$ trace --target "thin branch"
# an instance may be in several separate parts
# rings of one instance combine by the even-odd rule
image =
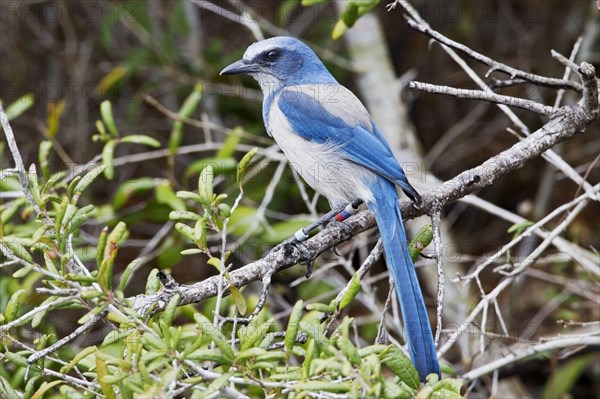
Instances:
[[[30,188],[29,176],[18,148],[13,131],[8,121],[8,118],[1,104],[0,106],[0,121],[11,153],[15,163],[15,168],[18,174],[20,184],[21,188],[29,203],[33,208],[37,216],[44,218],[45,223],[49,226],[54,226],[54,225],[47,214],[41,210],[34,198]],[[33,164],[32,167],[36,168]]]
[[[37,351],[31,354],[27,361],[28,364],[32,364],[36,362],[40,359],[55,351],[83,334],[101,320],[108,314],[108,310],[102,310],[99,314],[95,315],[89,320],[85,323],[79,327],[70,334],[64,337],[57,341],[53,344],[43,349],[44,350]]]
[[[579,36],[572,49],[569,59],[572,63],[574,61],[583,41],[583,37]],[[554,103],[554,107],[557,108],[560,106],[563,97],[565,93],[565,89],[559,89],[558,93]],[[563,80],[569,80],[571,73],[571,69],[567,67],[564,72],[563,76]]]
[[[503,357],[482,366],[467,373],[462,375],[462,378],[467,381],[476,379],[489,373],[502,368],[508,365],[538,354],[550,351],[567,348],[585,346],[600,347],[600,336],[586,336],[582,337],[573,337],[561,338],[550,341],[537,344],[532,346],[528,345],[516,345],[510,348],[510,353]]]
[[[19,326],[24,324],[31,319],[38,313],[47,311],[54,308],[62,305],[78,298],[75,296],[69,296],[67,297],[60,297],[55,300],[45,304],[34,307],[33,309],[20,317],[6,324],[0,325],[0,332],[7,331],[15,326]]]
[[[490,91],[486,92],[481,90],[471,90],[438,85],[430,84],[416,81],[412,81],[408,83],[410,88],[424,91],[435,94],[440,94],[452,96],[460,98],[480,100],[524,109],[546,116],[550,116],[555,110],[553,107],[544,105],[533,101],[504,95],[500,95]]]
[[[436,319],[435,346],[438,347],[443,327],[443,310],[445,286],[445,280],[443,264],[442,247],[441,222],[441,205],[439,205],[434,207],[430,215],[432,223],[433,239],[436,255],[437,277],[438,275],[436,302],[437,303],[436,310]]]

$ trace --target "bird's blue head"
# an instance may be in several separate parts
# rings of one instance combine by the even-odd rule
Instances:
[[[305,44],[299,40],[291,37],[279,36],[257,42],[251,45],[246,51],[242,59],[228,66],[221,71],[221,75],[248,74],[255,78],[259,83],[263,92],[267,94],[278,88],[291,85],[325,83],[335,83],[336,81],[313,51]]]

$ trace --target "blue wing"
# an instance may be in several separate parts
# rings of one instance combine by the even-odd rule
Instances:
[[[371,120],[363,106],[353,94],[346,90],[337,93],[336,103],[323,104],[308,93],[292,89],[287,89],[292,93],[286,96],[286,90],[280,95],[276,105],[285,116],[294,132],[309,141],[323,144],[327,143],[333,145],[350,160],[399,185],[407,195],[414,201],[419,201],[420,197],[416,190],[411,186],[383,136]]]

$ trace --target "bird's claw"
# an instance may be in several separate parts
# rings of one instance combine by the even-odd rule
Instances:
[[[295,248],[300,254],[300,263],[305,265],[307,270],[306,271],[305,277],[308,278],[312,275],[315,260],[314,256],[304,243],[292,237],[278,245],[275,250],[281,249],[282,248],[286,257],[292,255]]]
[[[344,240],[349,240],[353,235],[353,230],[351,226],[344,222],[333,219],[334,220],[330,221],[327,227],[338,227],[342,231],[342,235]]]

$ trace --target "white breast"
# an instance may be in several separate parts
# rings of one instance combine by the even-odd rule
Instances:
[[[340,207],[359,198],[367,202],[374,200],[369,185],[376,179],[376,175],[367,169],[352,162],[341,155],[334,146],[315,143],[306,140],[292,131],[289,123],[278,107],[274,105],[269,113],[269,119],[266,123],[270,133],[276,141],[294,168],[313,189],[327,198],[333,207]],[[277,97],[273,103],[277,104]]]

